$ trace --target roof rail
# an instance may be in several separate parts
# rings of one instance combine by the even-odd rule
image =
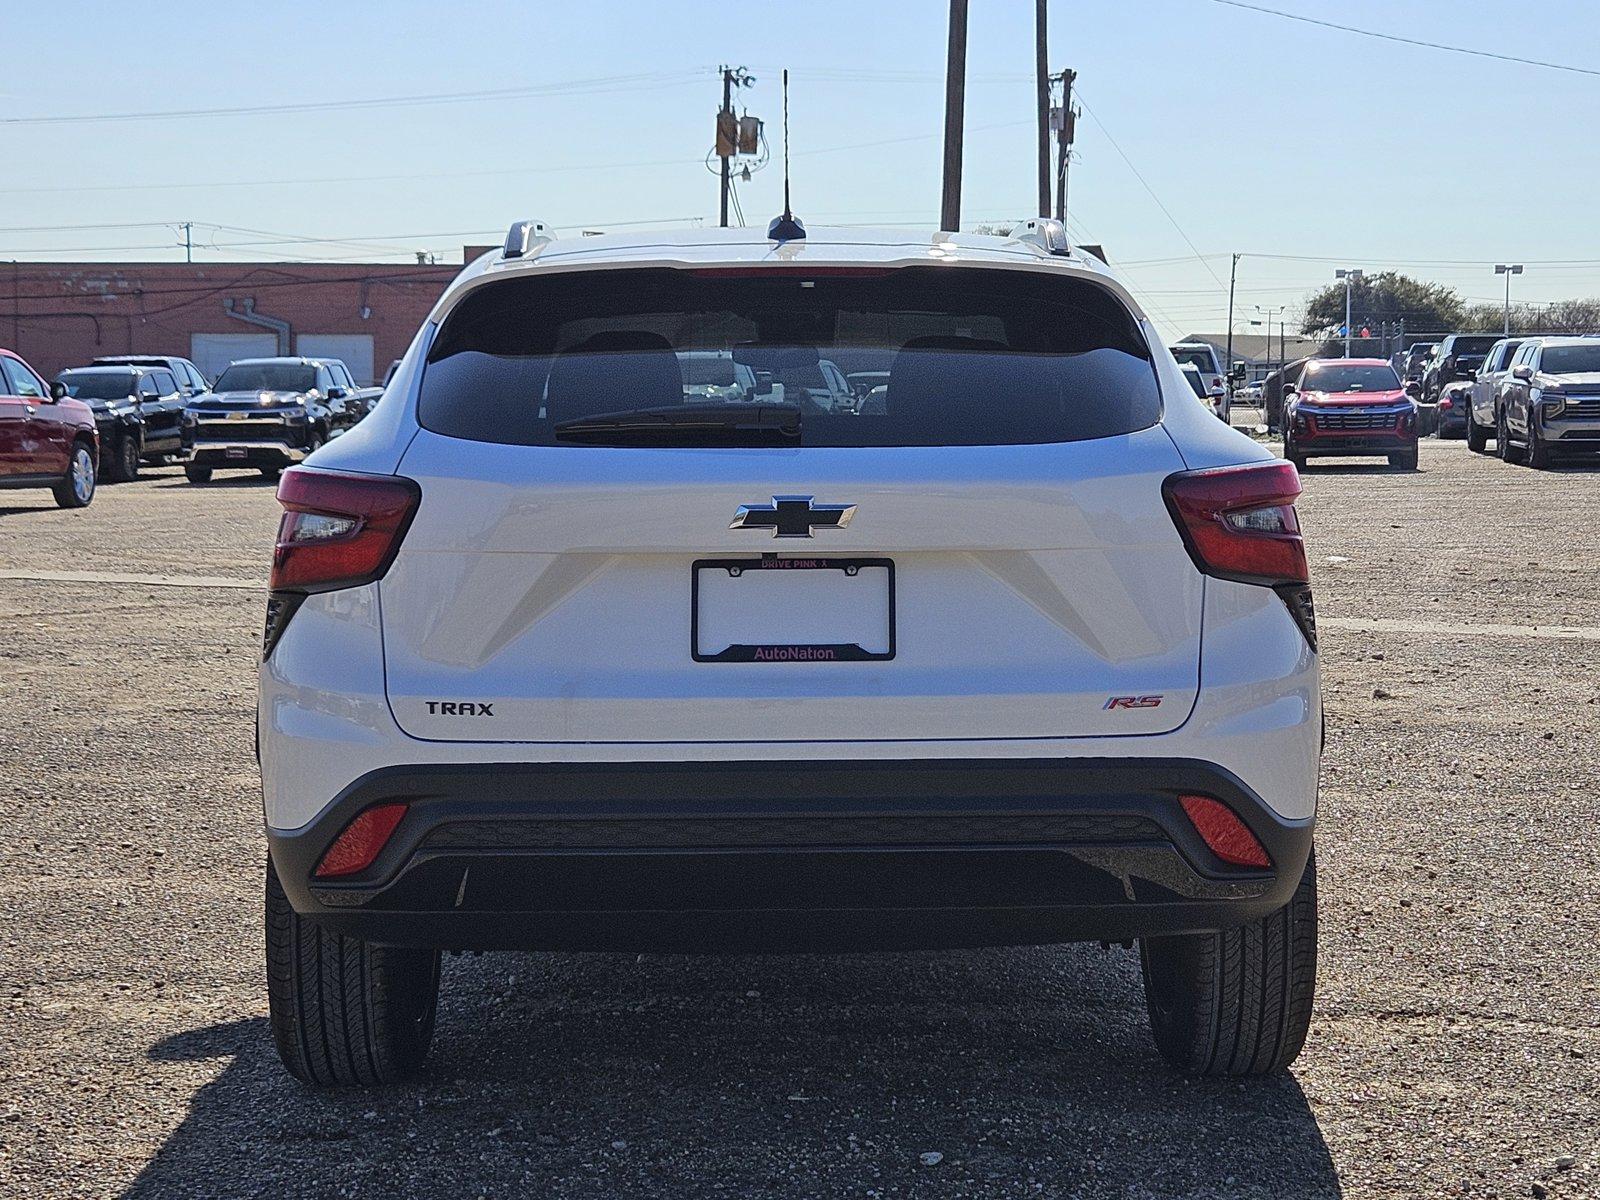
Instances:
[[[545,223],[532,220],[516,221],[510,226],[504,245],[502,258],[511,259],[523,257],[537,246],[553,240]]]
[[[1044,217],[1036,217],[1028,219],[1012,231],[1011,240],[1028,242],[1037,245],[1051,255],[1069,256],[1073,253],[1065,228],[1061,221]]]

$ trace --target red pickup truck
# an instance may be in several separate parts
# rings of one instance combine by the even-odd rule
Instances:
[[[47,385],[21,357],[0,347],[0,488],[49,487],[61,508],[80,508],[88,505],[94,497],[99,445],[93,412],[88,405],[69,396],[61,383]]]

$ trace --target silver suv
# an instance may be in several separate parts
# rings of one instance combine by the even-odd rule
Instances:
[[[1512,358],[1510,368],[1499,384],[1497,403],[1497,447],[1503,460],[1542,469],[1550,466],[1557,455],[1600,452],[1600,337],[1541,337],[1527,341]]]

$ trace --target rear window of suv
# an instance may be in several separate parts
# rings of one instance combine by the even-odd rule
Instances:
[[[487,284],[465,297],[442,326],[429,352],[418,406],[422,426],[448,436],[508,444],[563,445],[562,424],[602,414],[707,404],[704,394],[685,389],[703,381],[712,355],[740,365],[757,384],[745,404],[798,411],[803,446],[992,445],[1074,441],[1125,434],[1155,424],[1161,400],[1149,351],[1133,316],[1110,292],[1087,281],[1036,272],[954,267],[883,270],[618,270],[537,275]],[[822,370],[824,360],[848,373],[885,372],[887,387],[841,405]]]

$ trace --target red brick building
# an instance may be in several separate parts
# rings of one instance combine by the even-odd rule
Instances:
[[[359,382],[381,381],[389,362],[401,356],[444,287],[461,269],[455,265],[320,263],[72,263],[0,262],[0,344],[17,351],[49,379],[64,368],[86,364],[95,356],[126,353],[167,354],[190,358],[212,379],[233,359],[288,354],[343,358]]]

